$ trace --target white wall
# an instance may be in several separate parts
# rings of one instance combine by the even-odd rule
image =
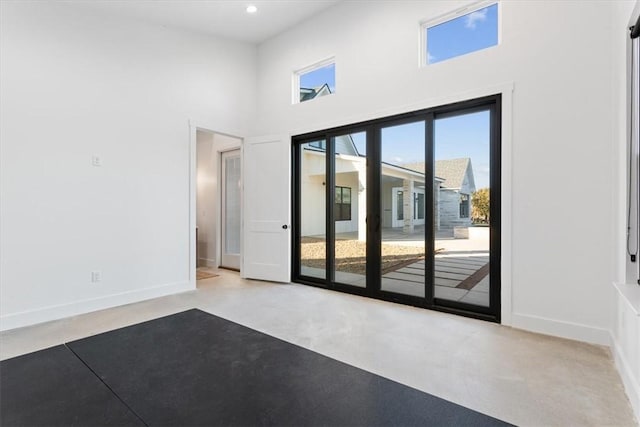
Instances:
[[[0,218],[1,244],[0,328],[5,329],[192,288],[189,282],[189,119],[215,124],[217,130],[239,135],[250,133],[251,117],[255,115],[256,70],[256,47],[95,14],[83,7],[61,2],[1,2],[1,7],[0,43],[1,198]],[[101,270],[102,283],[90,284],[90,271]],[[102,167],[92,167],[93,155],[101,156]]]
[[[435,105],[456,97],[463,100],[466,94],[514,83],[513,110],[505,112],[505,119],[512,114],[513,120],[502,128],[513,131],[502,138],[506,145],[505,170],[514,172],[504,177],[507,191],[511,190],[512,204],[502,212],[513,228],[503,230],[512,250],[504,270],[509,311],[502,318],[521,328],[607,344],[615,306],[612,289],[614,240],[611,227],[614,217],[610,191],[614,186],[614,159],[616,152],[610,138],[615,114],[611,108],[614,77],[609,55],[614,42],[611,26],[613,7],[610,1],[577,2],[569,1],[502,1],[502,45],[419,69],[419,22],[445,13],[468,2],[439,1],[435,2],[385,1],[368,3],[365,9],[360,2],[343,2],[299,26],[259,46],[258,101],[259,133],[289,132],[295,134]],[[336,57],[336,94],[291,106],[291,71],[332,55]],[[587,210],[575,200],[593,200]]]

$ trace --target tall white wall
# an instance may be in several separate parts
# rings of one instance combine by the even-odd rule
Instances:
[[[81,6],[60,2],[1,2],[1,7],[0,42],[1,200],[0,328],[5,329],[193,288],[189,281],[189,119],[214,124],[217,130],[239,135],[247,134],[255,112],[256,72],[256,47],[108,16],[99,16]],[[102,271],[101,283],[90,283],[90,271]],[[103,166],[92,167],[92,156],[99,156]]]
[[[527,329],[607,344],[615,305],[612,291],[614,239],[611,226],[615,213],[611,201],[616,151],[611,136],[614,119],[611,87],[615,78],[609,54],[615,42],[611,28],[614,7],[610,1],[506,1],[502,1],[502,43],[497,47],[422,68],[418,67],[419,22],[433,18],[470,2],[446,1],[424,2],[402,1],[358,2],[343,2],[258,47],[258,101],[259,133],[300,133],[436,105],[452,97],[513,83],[513,108],[503,116],[513,120],[504,127],[512,131],[502,139],[508,143],[505,169],[513,174],[504,178],[513,198],[502,214],[511,221],[512,228],[503,230],[512,250],[505,267],[509,312],[503,312],[505,322]],[[336,57],[336,94],[291,106],[291,71],[330,56]]]

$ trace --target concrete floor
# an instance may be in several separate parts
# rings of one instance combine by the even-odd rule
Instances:
[[[631,409],[607,348],[525,332],[482,321],[295,284],[279,284],[241,280],[237,273],[221,270],[220,276],[199,282],[197,290],[6,332],[0,334],[0,358],[7,358],[192,308],[197,308],[315,351],[399,382],[515,424],[525,426],[600,426],[604,425],[627,426],[636,425]]]

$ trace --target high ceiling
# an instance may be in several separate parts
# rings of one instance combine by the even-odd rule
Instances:
[[[253,43],[260,43],[309,18],[336,3],[338,0],[182,0],[73,0],[69,2],[91,8],[101,13],[115,14],[152,23]],[[250,15],[245,9],[251,4],[257,6],[258,12]]]

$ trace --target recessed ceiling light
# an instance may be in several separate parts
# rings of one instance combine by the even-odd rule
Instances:
[[[258,9],[257,8],[255,5],[250,5],[246,7],[246,12],[251,14],[256,13]]]

